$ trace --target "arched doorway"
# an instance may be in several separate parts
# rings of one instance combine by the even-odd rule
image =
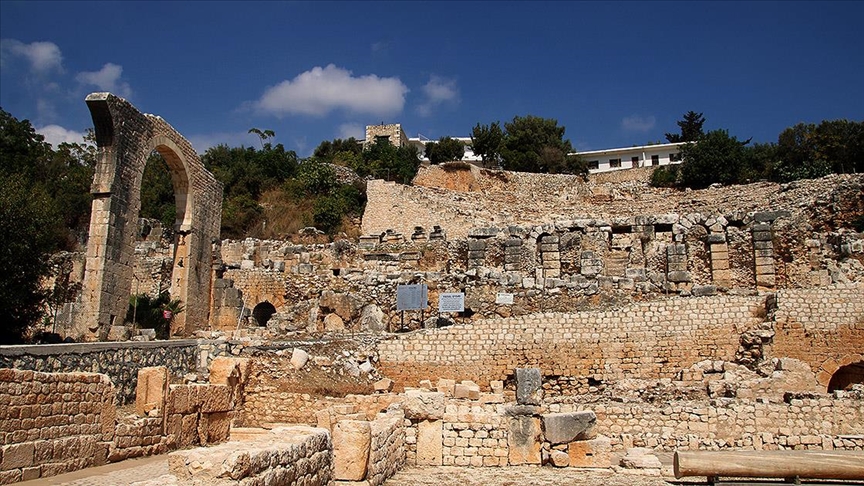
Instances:
[[[830,393],[836,390],[843,390],[852,384],[864,384],[864,362],[859,362],[840,367],[832,376],[829,382],[827,391]]]
[[[276,308],[270,303],[265,301],[256,305],[253,310],[252,314],[255,320],[259,326],[265,326],[271,317],[276,313]]]

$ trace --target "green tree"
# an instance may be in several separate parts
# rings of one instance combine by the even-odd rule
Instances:
[[[416,147],[412,145],[396,147],[387,140],[378,138],[375,143],[370,145],[364,150],[358,166],[352,168],[361,176],[369,176],[407,183],[415,176],[420,165],[420,158]]]
[[[564,139],[565,127],[557,125],[557,120],[543,118],[530,115],[523,117],[515,116],[511,122],[505,123],[505,133],[503,146],[501,152],[504,168],[509,170],[529,172],[582,174],[587,173],[587,166],[576,156],[572,154],[573,150],[569,140]]]
[[[444,162],[461,160],[464,155],[465,147],[463,143],[456,139],[447,136],[439,139],[439,142],[430,142],[426,144],[425,150],[425,154],[432,164],[438,164]]]
[[[59,218],[49,197],[40,185],[30,185],[23,177],[0,170],[0,242],[0,266],[3,270],[0,279],[0,343],[21,343],[28,328],[39,321],[43,313],[43,305],[49,293],[41,287],[41,280],[50,274],[51,268],[49,261],[50,255],[57,247],[56,222]]]
[[[690,142],[681,147],[682,164],[680,170],[680,181],[683,186],[694,188],[704,188],[714,183],[731,184],[739,182],[741,178],[741,171],[745,161],[745,150],[744,145],[749,142],[740,142],[734,136],[730,136],[726,130],[715,130],[707,133],[697,142]]]
[[[482,125],[478,123],[473,129],[471,134],[473,152],[481,157],[484,166],[489,167],[497,167],[501,161],[501,152],[504,142],[504,133],[500,126],[499,122],[494,122],[488,125]]]
[[[166,231],[172,232],[176,218],[176,210],[174,189],[169,167],[160,154],[154,151],[148,158],[142,178],[141,191],[141,202],[140,217],[159,220]]]
[[[355,155],[360,155],[363,150],[362,143],[353,137],[346,139],[335,139],[331,141],[322,141],[312,154],[317,159],[325,162],[348,166],[349,165],[340,163],[340,160],[348,154]]]
[[[681,134],[666,133],[665,136],[669,143],[692,142],[699,140],[704,135],[703,128],[705,120],[703,113],[697,113],[693,111],[689,111],[683,115],[682,120],[678,121],[677,124],[681,130]]]

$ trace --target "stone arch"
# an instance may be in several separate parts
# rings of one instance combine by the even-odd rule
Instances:
[[[855,374],[856,369],[859,373],[864,372],[864,355],[857,354],[847,354],[840,357],[830,358],[823,362],[816,371],[817,382],[827,390],[830,391],[843,388],[850,383],[844,383],[840,386],[841,382],[847,378],[841,378],[845,375]],[[841,371],[840,378],[835,379]]]
[[[94,93],[85,98],[93,120],[98,151],[95,174],[91,190],[93,200],[86,258],[82,306],[74,332],[85,339],[104,339],[111,326],[121,324],[126,312],[131,291],[135,235],[141,202],[140,193],[143,174],[148,155],[154,150],[160,153],[170,168],[178,215],[175,224],[175,251],[170,292],[172,299],[181,299],[186,309],[172,322],[171,336],[189,335],[196,327],[206,327],[209,319],[212,263],[211,243],[220,237],[222,186],[204,167],[190,143],[161,117],[140,113],[130,102],[109,93]]]
[[[864,384],[864,361],[842,366],[833,374],[829,382],[827,389],[829,393],[835,390],[842,390],[852,384]]]
[[[255,306],[252,312],[252,316],[254,317],[259,326],[266,326],[266,324],[272,316],[276,313],[276,309],[274,305],[267,301],[263,301]]]

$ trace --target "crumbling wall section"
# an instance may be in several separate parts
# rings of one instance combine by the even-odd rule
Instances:
[[[211,359],[227,352],[226,342],[187,340],[171,341],[73,344],[22,346],[0,346],[0,368],[4,367],[43,372],[88,372],[105,373],[115,384],[118,403],[123,404],[134,402],[139,369],[154,366],[164,366],[168,368],[172,376],[178,379],[189,373],[198,373],[206,370]]]

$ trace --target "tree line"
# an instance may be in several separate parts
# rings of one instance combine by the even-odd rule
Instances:
[[[690,111],[678,123],[680,133],[666,133],[668,142],[685,142],[681,149],[682,164],[656,168],[652,176],[652,186],[704,188],[716,183],[728,185],[745,183],[763,180],[781,182],[821,177],[833,173],[864,173],[864,122],[842,120],[826,120],[819,123],[799,123],[782,131],[776,143],[750,143],[752,139],[740,140],[723,128],[704,132],[703,128],[705,121],[703,114]]]

